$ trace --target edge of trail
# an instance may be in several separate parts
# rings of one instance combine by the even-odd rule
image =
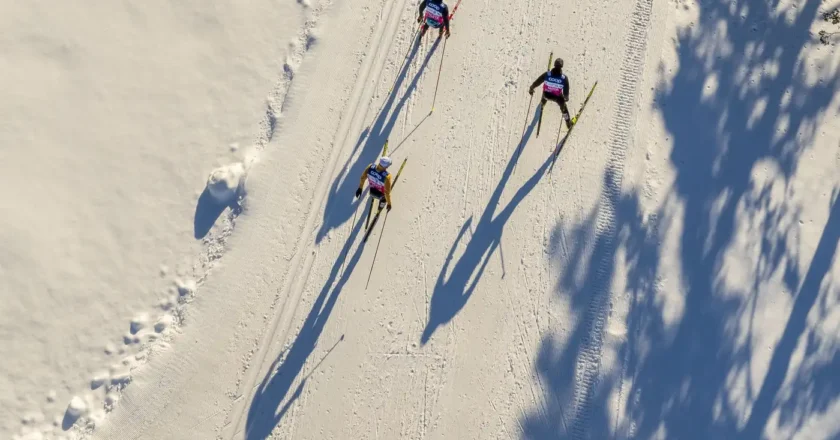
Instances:
[[[329,179],[320,179],[318,187],[313,193],[313,203],[308,205],[305,225],[297,242],[296,251],[286,270],[282,288],[278,295],[279,307],[275,307],[269,324],[260,344],[254,361],[250,363],[245,380],[240,383],[233,406],[220,433],[221,438],[234,438],[242,432],[247,409],[262,371],[272,347],[271,341],[287,338],[302,295],[306,280],[313,264],[314,254],[306,243],[314,241],[316,220],[329,190]],[[338,148],[333,148],[325,173],[333,176],[338,170],[339,158],[350,153],[347,138],[350,133],[361,129],[375,89],[378,82],[372,79],[381,79],[381,73],[390,55],[390,46],[400,29],[399,25],[402,13],[401,1],[393,0],[383,5],[383,18],[377,24],[369,51],[365,55],[359,75],[354,84],[350,100],[346,107],[346,115],[342,119],[334,139]]]

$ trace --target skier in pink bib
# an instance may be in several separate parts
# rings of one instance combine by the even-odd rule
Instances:
[[[562,58],[557,58],[552,69],[540,75],[532,84],[529,90],[529,94],[533,95],[536,87],[543,82],[543,93],[541,103],[542,109],[548,100],[558,103],[561,109],[567,128],[570,128],[576,121],[572,119],[568,110],[567,105],[569,98],[569,91],[570,87],[568,77],[562,72],[563,62]]]
[[[447,5],[441,0],[422,0],[419,6],[419,15],[417,21],[419,23],[425,21],[421,31],[421,35],[425,34],[429,27],[440,29],[439,39],[444,34],[448,39],[450,35],[449,18],[449,10]]]

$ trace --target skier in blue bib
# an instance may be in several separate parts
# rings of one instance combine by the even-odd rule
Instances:
[[[448,39],[450,35],[449,18],[449,10],[447,5],[441,0],[422,0],[419,6],[419,15],[417,21],[419,23],[425,21],[421,31],[421,35],[425,34],[429,27],[440,29],[439,39],[444,34]]]
[[[567,128],[570,128],[576,121],[571,117],[566,104],[569,99],[570,86],[568,77],[562,72],[563,62],[562,58],[557,58],[552,69],[540,75],[532,84],[529,90],[529,94],[533,95],[536,87],[543,83],[543,93],[541,103],[542,109],[548,100],[558,103],[561,109]]]
[[[356,198],[361,196],[365,181],[369,183],[371,197],[379,200],[379,209],[387,208],[388,212],[392,209],[391,196],[391,188],[392,184],[391,175],[387,170],[392,164],[392,160],[388,156],[384,156],[379,159],[378,163],[373,163],[367,166],[361,176],[359,186],[354,194]]]

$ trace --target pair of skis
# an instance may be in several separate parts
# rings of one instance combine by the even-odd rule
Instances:
[[[580,108],[573,118],[573,123],[561,141],[560,138],[560,134],[562,130],[562,123],[558,132],[557,139],[555,143],[556,146],[553,155],[552,163],[549,169],[549,174],[550,174],[558,157],[568,138],[577,124],[578,121],[582,113],[593,93],[598,83],[599,82],[595,81]]]
[[[384,208],[379,208],[373,216],[373,220],[371,223],[371,215],[377,200],[376,198],[371,196],[370,203],[366,220],[366,225],[365,234],[363,239],[363,243],[366,243],[370,235]],[[394,186],[395,186],[402,171],[407,161],[406,157],[403,161],[397,173],[391,186],[392,191]],[[387,139],[381,156],[387,156],[388,141]],[[384,228],[384,221],[383,223],[383,230]],[[387,212],[386,217],[387,219]]]
[[[366,243],[384,208],[379,207],[376,212],[371,222],[371,215],[377,200],[375,197],[371,196],[366,223],[366,227],[365,234],[363,238],[362,245]],[[387,221],[388,211],[386,211],[382,226],[380,231],[380,235],[370,269],[366,285],[367,289],[370,280],[381,240],[384,233],[384,228]],[[407,162],[407,158],[403,160],[403,161],[391,185],[391,191],[393,191],[403,169]],[[386,140],[383,150],[382,156],[387,155],[388,144],[388,140]]]
[[[561,123],[558,129],[557,137],[555,143],[555,147],[553,154],[552,163],[549,170],[549,174],[553,170],[554,164],[559,154],[566,142],[593,93],[598,83],[599,82],[595,81],[579,110],[572,119],[572,124],[561,142],[560,139],[560,135],[562,131],[563,124]],[[544,109],[546,103],[544,100],[541,104],[540,112],[536,134],[537,138],[539,136]],[[553,58],[553,50],[549,56],[547,71],[551,69]]]

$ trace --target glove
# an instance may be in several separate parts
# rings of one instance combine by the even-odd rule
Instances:
[[[534,93],[534,88],[530,88],[529,91],[529,95],[531,95],[531,97]]]
[[[355,198],[359,198],[362,192],[362,188],[358,188],[355,193]]]
[[[392,204],[388,203],[386,209],[387,207],[387,211],[390,211],[392,208]]]
[[[422,20],[423,16],[421,14],[419,17],[418,15],[417,22],[418,23],[420,23]]]
[[[451,35],[450,30],[448,29],[446,29],[445,33],[445,37],[448,39]]]

